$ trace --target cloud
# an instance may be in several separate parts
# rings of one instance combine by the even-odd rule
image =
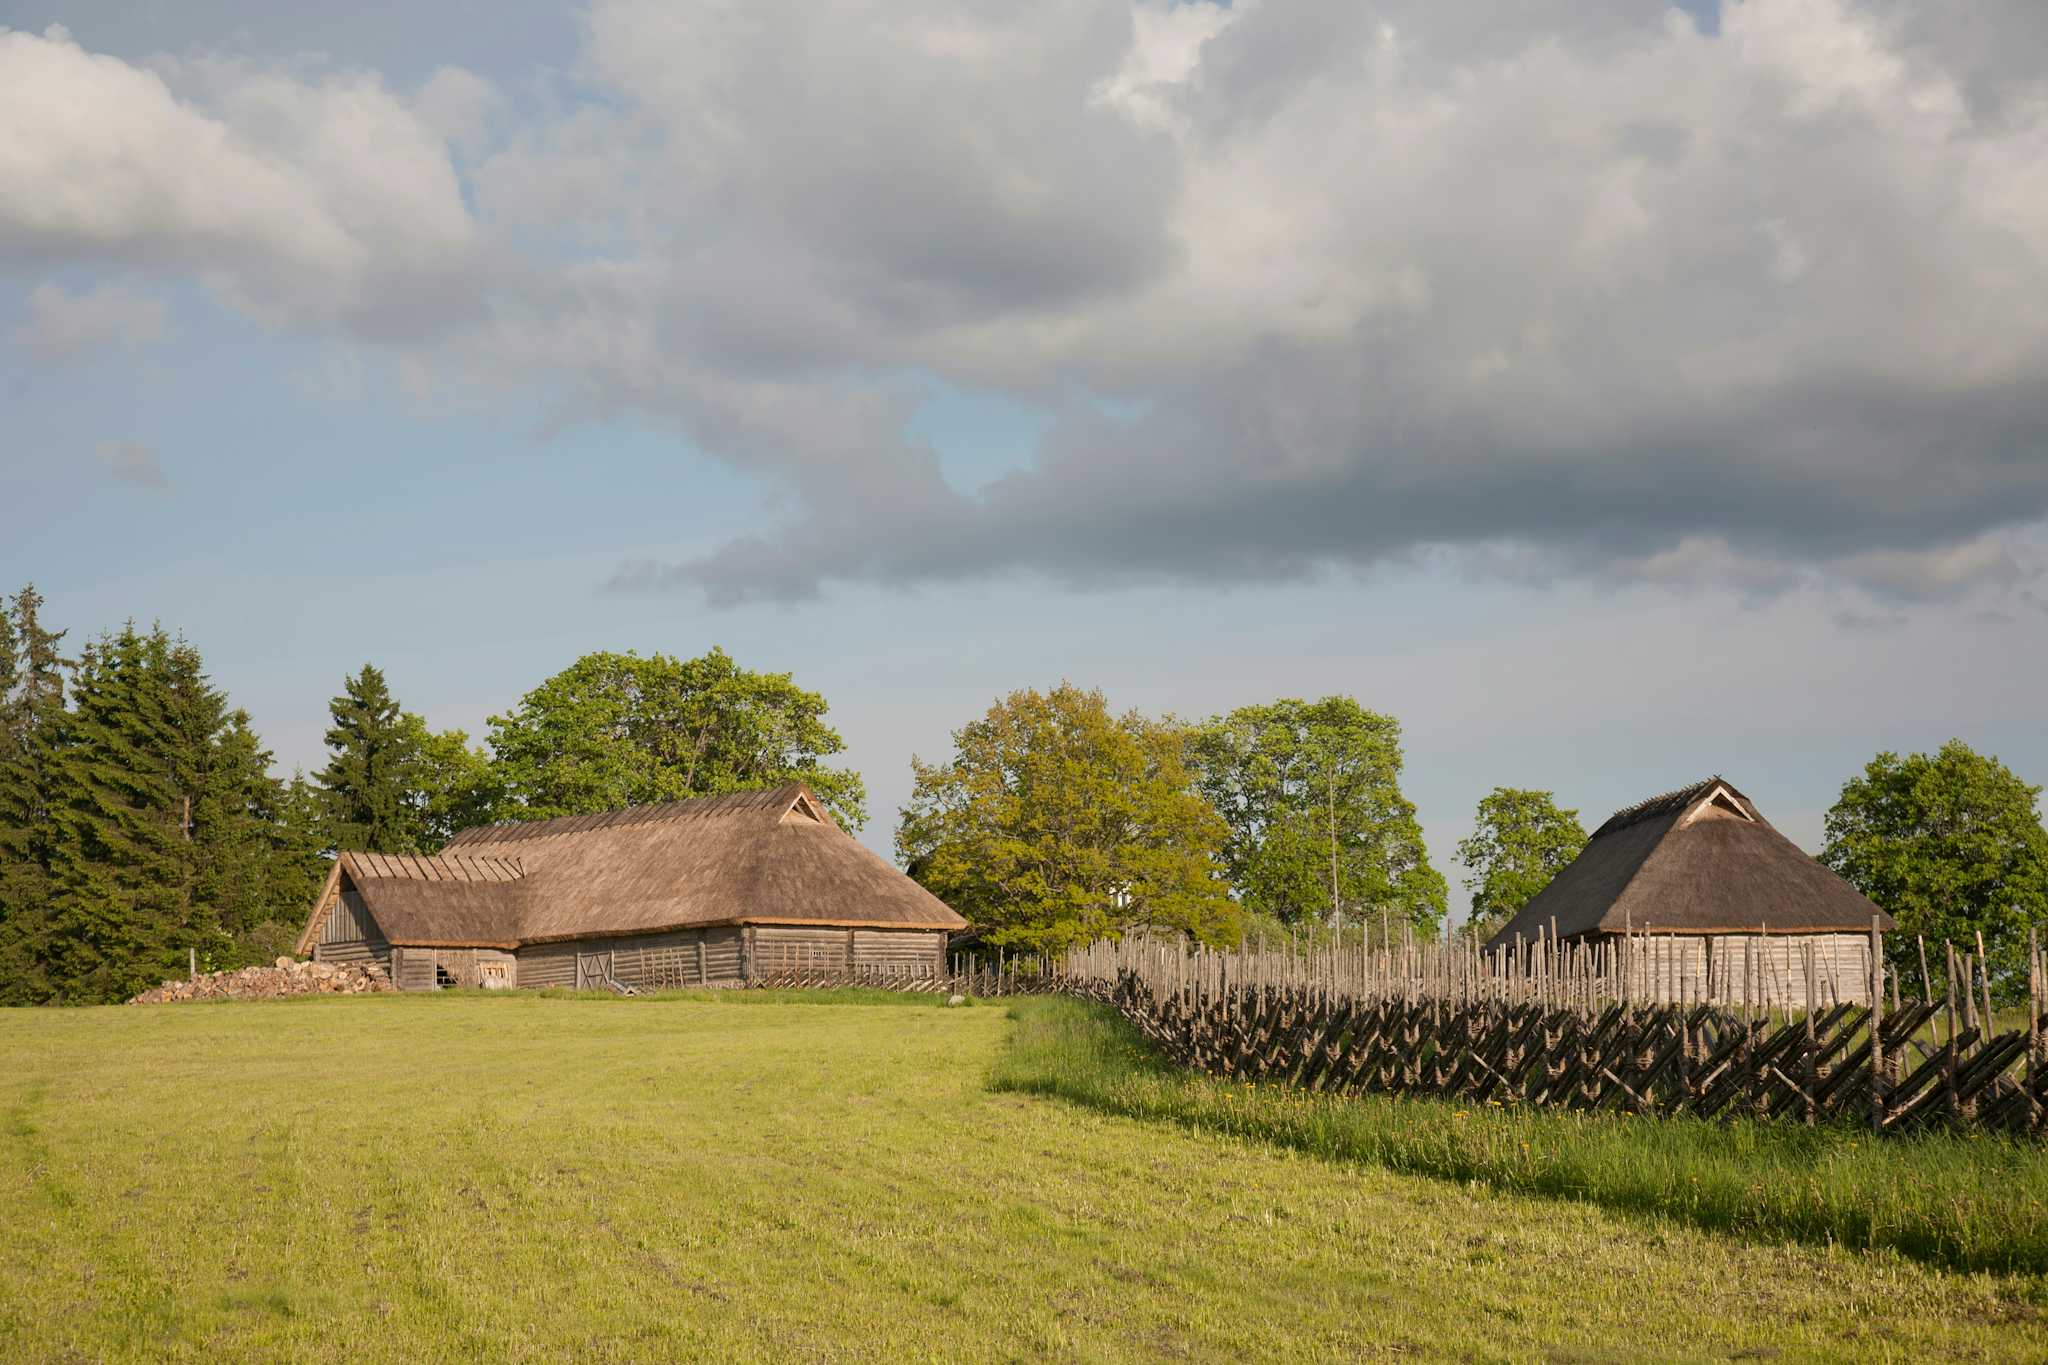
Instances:
[[[0,201],[0,261],[110,264],[197,276],[250,314],[273,324],[332,330],[371,339],[407,336],[426,315],[437,329],[459,314],[476,238],[444,140],[371,73],[339,73],[317,81],[224,59],[163,59],[149,70],[84,50],[59,27],[42,36],[0,30],[0,181],[11,189]]]
[[[441,74],[407,97],[369,73],[292,71],[199,58],[134,67],[52,38],[0,35],[0,179],[51,188],[0,205],[0,253],[190,272],[254,317],[396,352],[413,382],[546,395],[561,421],[638,411],[777,490],[780,515],[694,557],[622,566],[617,587],[696,589],[719,601],[814,595],[832,582],[912,584],[1029,572],[1072,584],[1273,581],[1439,555],[1491,572],[1716,584],[1756,597],[1814,584],[1896,604],[2024,590],[2040,560],[2000,549],[2048,517],[2048,97],[2032,0],[1974,6],[1968,23],[1935,24],[1902,0],[1751,0],[1723,5],[1717,33],[1633,0],[1541,0],[1502,16],[1425,2],[1053,3],[977,10],[926,2],[712,6],[597,0],[572,74],[550,98],[514,106],[468,73]],[[1051,419],[1031,464],[964,495],[914,426],[906,374],[1041,407]],[[90,91],[85,128],[52,116],[57,89]]]
[[[132,441],[115,440],[101,442],[96,449],[96,456],[115,478],[156,491],[168,491],[169,482],[153,449],[146,444]]]
[[[165,324],[165,308],[162,301],[115,283],[104,283],[72,294],[53,281],[33,288],[28,297],[30,320],[15,332],[17,339],[43,360],[54,363],[75,362],[107,346],[148,344],[162,338]]]

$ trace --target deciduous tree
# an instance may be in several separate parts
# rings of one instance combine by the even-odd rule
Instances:
[[[599,652],[586,655],[526,694],[512,714],[490,717],[490,744],[506,790],[506,818],[536,819],[768,787],[796,779],[808,783],[844,826],[857,829],[865,820],[865,792],[859,774],[825,765],[823,760],[844,750],[843,738],[823,720],[828,706],[823,696],[795,685],[790,675],[744,670],[720,648],[694,659]]]
[[[983,930],[989,943],[1050,952],[1142,927],[1178,931],[1213,944],[1235,943],[1239,935],[1239,911],[1230,899],[1221,856],[1227,829],[1195,788],[1187,762],[1188,732],[1171,720],[1111,714],[1102,694],[1065,683],[1049,692],[1016,691],[954,734],[955,756],[943,765],[913,760],[915,789],[898,831],[896,848],[917,879]]]
[[[2008,983],[2023,979],[2027,927],[2048,921],[2048,840],[2036,804],[2042,788],[2027,783],[1993,757],[1979,754],[1960,740],[1950,740],[1935,755],[1878,753],[1859,776],[1849,781],[1826,816],[1823,861],[1895,917],[1900,931],[1890,937],[1890,950],[1900,968],[1918,974],[1912,935],[1969,945],[1983,932],[1994,971]]]
[[[1389,914],[1433,935],[1444,914],[1447,890],[1443,877],[1430,866],[1414,807],[1400,792],[1402,759],[1398,721],[1366,709],[1349,697],[1331,696],[1314,702],[1292,699],[1239,708],[1200,727],[1194,742],[1194,764],[1201,790],[1228,824],[1225,858],[1237,897],[1249,909],[1290,923]]]
[[[1474,833],[1460,842],[1457,856],[1469,871],[1463,883],[1472,896],[1467,929],[1482,938],[1491,936],[1552,880],[1582,849],[1588,839],[1575,811],[1560,808],[1549,791],[1496,787],[1478,803]]]

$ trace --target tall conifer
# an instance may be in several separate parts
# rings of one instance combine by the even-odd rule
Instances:
[[[66,720],[60,779],[53,803],[56,836],[51,865],[55,889],[46,959],[57,996],[74,1000],[114,1000],[165,979],[193,940],[188,889],[189,857],[184,850],[184,794],[177,788],[177,768],[189,760],[176,716],[174,643],[159,629],[145,636],[130,623],[116,635],[104,636],[82,651],[74,682],[74,706]]]
[[[420,851],[421,823],[416,792],[416,771],[419,760],[417,732],[392,696],[381,671],[366,663],[358,674],[345,680],[344,692],[329,703],[333,724],[324,737],[332,756],[317,779],[325,793],[331,847],[389,853],[411,853]]]
[[[0,605],[0,1004],[36,1003],[52,995],[47,960],[52,892],[50,869],[53,845],[52,792],[56,784],[64,708],[64,669],[70,665],[60,652],[64,632],[46,630],[41,621],[42,596],[31,583]]]

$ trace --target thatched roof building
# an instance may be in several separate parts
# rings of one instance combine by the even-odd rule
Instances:
[[[435,857],[403,857],[351,852],[340,854],[303,932],[298,950],[328,960],[379,960],[405,989],[451,983],[525,986],[672,985],[734,983],[784,965],[836,971],[854,966],[937,973],[948,933],[966,923],[941,901],[841,830],[809,788],[793,783],[778,788],[586,815],[464,829]]]
[[[1768,936],[1767,952],[1781,978],[1817,976],[1816,993],[1849,1000],[1867,995],[1869,933],[1874,919],[1882,931],[1894,924],[1878,906],[1775,830],[1746,796],[1718,776],[1617,811],[1593,835],[1581,853],[1490,940],[1490,950],[1547,937],[1579,942],[1627,934],[1650,935],[1647,967],[1654,972],[1669,970],[1676,990],[1687,974],[1696,973],[1699,982],[1729,982],[1737,968],[1756,973],[1758,946],[1740,939]]]

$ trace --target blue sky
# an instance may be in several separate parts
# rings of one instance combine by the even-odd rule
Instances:
[[[318,766],[327,697],[366,659],[436,726],[470,729],[586,649],[727,650],[824,692],[873,797],[867,840],[886,849],[910,767],[1005,690],[1074,679],[1126,706],[1198,716],[1254,700],[1345,692],[1404,721],[1412,795],[1440,869],[1491,785],[1549,786],[1589,817],[1719,769],[1810,848],[1832,794],[1872,753],[1964,738],[2042,780],[2048,334],[2036,309],[2048,272],[2048,133],[2034,10],[2014,4],[1940,30],[1902,6],[1751,0],[1706,23],[1632,3],[1535,6],[1511,23],[1479,24],[1460,7],[1054,5],[1025,17],[931,6],[753,6],[737,27],[683,5],[311,8],[5,3],[1,22],[0,171],[29,192],[0,205],[1,582],[34,579],[79,635],[134,617],[183,629],[287,766]]]

